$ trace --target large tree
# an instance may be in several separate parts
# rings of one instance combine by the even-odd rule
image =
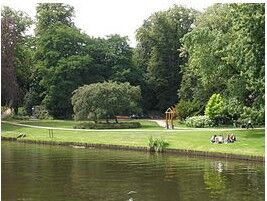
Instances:
[[[72,108],[70,100],[72,91],[82,84],[100,80],[95,75],[96,70],[92,66],[92,58],[88,55],[87,44],[87,36],[74,26],[72,19],[74,14],[74,8],[68,5],[60,3],[55,4],[38,4],[37,9],[36,44],[36,51],[35,56],[36,62],[35,69],[37,86],[33,86],[31,93],[28,98],[28,103],[36,104],[36,102],[31,100],[34,99],[33,95],[39,94],[41,103],[45,105],[51,115],[56,118],[69,118],[72,114]]]
[[[16,109],[18,105],[22,99],[24,90],[27,90],[25,85],[29,82],[25,78],[32,73],[29,68],[25,61],[29,55],[28,53],[23,54],[23,53],[19,51],[22,45],[27,38],[25,34],[32,22],[30,18],[24,13],[20,11],[16,11],[8,7],[3,7],[1,14],[1,86],[2,84],[1,91],[2,98],[1,103],[3,105],[7,105]],[[25,48],[26,53],[29,48]]]
[[[265,52],[264,45],[264,4],[215,4],[206,10],[198,19],[195,27],[192,32],[186,34],[183,40],[184,47],[188,54],[189,58],[188,64],[184,70],[184,75],[182,85],[179,91],[179,95],[187,100],[200,99],[204,105],[213,93],[219,93],[229,100],[235,100],[245,107],[254,108],[259,111],[263,111],[262,108],[264,105],[264,56]]]
[[[56,118],[70,118],[73,112],[70,99],[72,94],[72,91],[80,86],[97,82],[102,82],[106,80],[111,80],[123,82],[128,81],[134,85],[138,85],[140,79],[136,69],[133,64],[132,59],[132,48],[128,45],[128,41],[127,37],[122,37],[118,35],[112,35],[105,38],[92,38],[81,32],[74,24],[72,20],[74,15],[73,7],[63,4],[39,4],[37,8],[36,45],[37,49],[35,55],[36,63],[35,68],[37,84],[36,90],[32,90],[27,97],[27,102],[32,104],[38,102],[34,95],[39,94],[41,103],[45,105],[51,115]],[[28,104],[29,109],[31,104]]]
[[[193,28],[191,27],[195,19],[196,11],[177,6],[175,6],[166,11],[157,12],[150,16],[138,30],[136,35],[138,43],[136,52],[137,62],[140,68],[144,70],[146,75],[147,86],[146,91],[150,94],[142,94],[149,99],[145,100],[151,104],[146,106],[150,109],[157,109],[162,111],[177,102],[178,98],[176,93],[181,83],[181,66],[186,63],[186,59],[179,57],[179,50],[181,47],[180,39]]]

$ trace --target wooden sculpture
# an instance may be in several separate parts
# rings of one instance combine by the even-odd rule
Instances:
[[[165,113],[166,124],[166,128],[168,129],[170,128],[169,126],[169,122],[170,120],[171,128],[172,129],[174,129],[173,119],[175,119],[176,115],[176,108],[173,106],[172,106],[168,108]]]

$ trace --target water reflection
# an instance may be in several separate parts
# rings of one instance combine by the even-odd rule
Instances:
[[[236,162],[224,160],[217,160],[183,157],[159,155],[152,155],[144,153],[124,151],[119,151],[80,149],[75,149],[68,147],[44,146],[2,142],[2,200],[86,200],[154,200],[178,200],[182,201],[191,200],[203,201],[216,200],[236,201],[243,200],[255,200],[259,201],[264,200],[264,168],[263,164],[259,164],[244,162]]]

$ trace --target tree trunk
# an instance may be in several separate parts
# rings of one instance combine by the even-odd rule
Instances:
[[[118,123],[118,120],[116,115],[115,118],[115,122]]]
[[[18,115],[18,106],[15,106],[14,109],[14,114],[17,115]]]
[[[97,121],[97,116],[95,112],[94,117],[94,121],[96,125],[97,123],[98,119]]]

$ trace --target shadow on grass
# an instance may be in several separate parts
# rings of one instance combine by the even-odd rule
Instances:
[[[22,127],[13,125],[2,123],[1,124],[1,132],[7,131],[11,132],[9,131],[14,131],[18,132],[18,130]]]

